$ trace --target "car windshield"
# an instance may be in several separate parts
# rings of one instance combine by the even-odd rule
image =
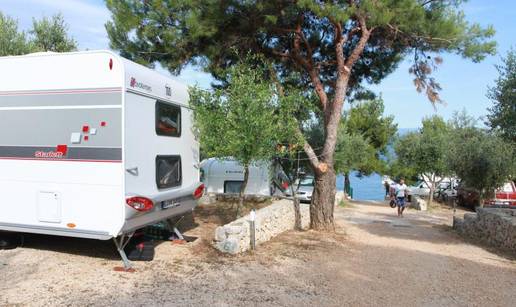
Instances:
[[[411,186],[413,187],[419,187],[422,183],[422,181],[418,181]]]
[[[301,179],[299,183],[299,186],[313,186],[314,184],[314,179],[310,177],[302,179]]]

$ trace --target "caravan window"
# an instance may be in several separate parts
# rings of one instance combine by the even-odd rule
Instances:
[[[243,181],[224,181],[224,193],[233,194],[241,193],[240,192],[240,190],[243,183]]]
[[[158,188],[162,189],[180,186],[182,181],[182,176],[181,161],[180,156],[156,156],[156,180]]]
[[[166,136],[179,137],[181,133],[181,107],[177,106],[165,103],[166,102],[156,101],[156,133],[159,135]]]

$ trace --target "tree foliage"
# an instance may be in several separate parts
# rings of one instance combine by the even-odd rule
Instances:
[[[494,52],[495,42],[486,40],[494,35],[494,30],[491,26],[484,28],[477,24],[469,24],[459,6],[464,1],[389,0],[337,1],[302,0],[298,1],[279,0],[269,1],[238,1],[196,0],[182,1],[152,0],[148,1],[128,0],[121,1],[107,0],[107,5],[112,13],[113,20],[106,25],[113,49],[121,50],[122,55],[148,65],[158,62],[175,74],[188,64],[201,64],[217,76],[219,69],[238,62],[238,57],[227,51],[234,47],[244,54],[251,50],[276,60],[282,76],[292,71],[302,71],[305,86],[313,81],[307,70],[315,68],[322,83],[335,84],[338,73],[335,66],[337,60],[336,43],[341,42],[345,58],[349,57],[360,40],[361,32],[369,29],[368,44],[353,70],[352,84],[357,87],[362,80],[377,82],[394,69],[403,56],[410,52],[414,55],[413,73],[421,79],[420,86],[424,88],[436,82],[427,78],[436,60],[426,53],[454,52],[478,62]]]
[[[489,110],[488,121],[487,123],[493,130],[501,132],[502,136],[516,143],[516,53],[514,50],[510,50],[505,58],[503,58],[503,65],[497,65],[496,67],[499,73],[499,76],[494,87],[489,88],[487,97],[492,100],[493,105]]]
[[[27,43],[27,38],[25,33],[18,30],[18,25],[17,21],[6,15],[0,12],[0,56],[19,55],[29,53],[31,52],[29,47]]]
[[[316,154],[312,144],[305,142],[303,147],[316,177],[316,184],[311,209],[311,227],[319,229],[333,229],[333,206],[335,187],[334,156],[344,100],[361,91],[364,83],[377,83],[394,70],[402,59],[411,53],[416,88],[426,93],[432,103],[438,102],[440,85],[431,76],[432,69],[441,61],[437,54],[451,51],[477,62],[495,51],[495,43],[489,40],[494,34],[492,27],[483,28],[476,24],[469,24],[459,7],[461,0],[353,0],[349,1],[291,0],[242,1],[196,0],[178,1],[168,0],[106,0],[108,8],[112,13],[112,19],[106,26],[113,47],[126,57],[150,66],[157,62],[172,72],[177,73],[188,64],[199,64],[221,81],[225,79],[224,69],[237,63],[241,56],[250,53],[264,55],[271,63],[277,82],[294,86],[303,91],[312,92],[317,99],[315,104],[316,112],[299,118],[317,118],[323,127],[323,145],[320,154]],[[297,81],[289,78],[292,74],[298,74]]]
[[[440,177],[453,175],[458,177],[464,185],[479,191],[482,198],[491,196],[494,190],[502,185],[506,180],[513,179],[516,174],[516,151],[513,143],[500,137],[495,133],[476,127],[476,120],[463,111],[455,113],[452,119],[447,123],[437,116],[423,120],[423,127],[417,132],[408,133],[400,138],[395,145],[396,159],[391,167],[393,170],[396,166],[403,171],[405,176],[416,175],[428,178]]]
[[[35,52],[46,51],[63,52],[77,50],[77,44],[75,40],[68,35],[68,27],[64,21],[63,17],[59,14],[55,15],[50,18],[44,17],[40,20],[33,19],[33,24],[31,29],[27,33],[18,29],[18,22],[10,17],[0,12],[0,56],[7,56],[20,55]]]
[[[515,173],[515,150],[514,145],[493,134],[474,127],[464,127],[455,131],[451,150],[452,154],[448,160],[451,169],[462,181],[467,186],[475,189],[480,192],[480,199],[492,196],[495,189],[499,187],[507,180],[514,177]]]
[[[408,133],[399,139],[395,146],[395,150],[399,164],[405,164],[405,167],[416,174],[424,180],[430,189],[430,202],[433,198],[433,192],[439,182],[446,176],[450,174],[450,170],[447,162],[448,158],[450,135],[448,126],[440,116],[433,116],[422,120],[422,128],[417,132]]]
[[[388,145],[392,142],[397,130],[397,124],[394,123],[394,116],[385,116],[383,100],[380,98],[370,100],[358,101],[353,103],[351,108],[344,118],[346,128],[345,132],[351,135],[360,135],[372,148],[373,155],[364,154],[369,159],[364,163],[357,166],[356,170],[363,174],[368,175],[374,172],[382,173],[385,169],[385,156],[387,152]]]
[[[358,170],[366,174],[373,172],[375,168],[373,164],[376,160],[376,151],[369,141],[360,134],[351,134],[346,131],[347,130],[344,124],[343,124],[339,132],[339,137],[335,154],[335,163],[334,167],[337,172],[347,174],[353,170]]]
[[[52,18],[44,17],[40,20],[33,19],[33,24],[32,28],[29,32],[32,36],[31,43],[33,46],[33,50],[38,51],[47,51],[62,52],[73,51],[77,49],[77,44],[75,40],[68,36],[68,27],[64,20],[63,16],[59,14],[52,16]]]
[[[241,191],[241,201],[245,191],[250,164],[268,162],[274,157],[284,142],[292,145],[296,145],[295,121],[292,120],[292,105],[299,102],[290,97],[295,93],[288,92],[282,95],[278,95],[278,90],[272,83],[265,79],[267,72],[266,67],[256,63],[256,57],[250,57],[240,64],[228,68],[226,77],[229,81],[228,87],[207,91],[195,87],[190,90],[191,102],[195,109],[194,122],[199,138],[201,149],[205,155],[218,158],[231,158],[239,162],[244,168],[244,181]]]

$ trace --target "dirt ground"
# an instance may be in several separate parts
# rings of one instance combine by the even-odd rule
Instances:
[[[338,227],[336,234],[327,235],[311,231],[286,233],[259,247],[256,252],[238,256],[223,256],[210,247],[214,227],[229,221],[230,217],[224,207],[210,206],[199,207],[195,213],[195,220],[185,234],[199,238],[185,245],[172,245],[169,241],[157,245],[155,261],[149,262],[136,262],[136,273],[114,272],[112,268],[121,264],[111,242],[40,236],[27,236],[24,247],[0,252],[0,305],[61,305],[77,306],[90,305],[107,306],[111,305],[238,306],[364,306],[376,305],[407,306],[514,306],[516,302],[516,262],[514,256],[464,241],[451,230],[452,210],[439,207],[426,213],[409,210],[404,218],[396,218],[394,210],[383,203],[367,202],[336,209],[335,216]]]

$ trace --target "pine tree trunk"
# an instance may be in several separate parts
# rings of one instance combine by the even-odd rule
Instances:
[[[250,166],[246,165],[244,167],[244,179],[241,186],[239,196],[239,201],[236,212],[236,216],[238,219],[240,212],[240,210],[243,206],[244,202],[245,190],[248,182],[249,174],[249,167]]]
[[[310,208],[311,228],[315,230],[328,231],[335,231],[333,212],[334,212],[334,207],[336,188],[336,177],[333,168],[329,168],[327,172],[321,173],[316,172],[315,177],[316,184],[315,185]]]

